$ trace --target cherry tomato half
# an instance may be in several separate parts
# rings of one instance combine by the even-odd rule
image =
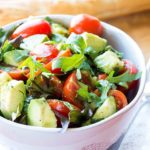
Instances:
[[[131,74],[135,74],[139,71],[138,70],[136,67],[130,60],[125,59],[123,60],[125,65],[125,66],[123,70],[120,72],[123,73],[128,70],[130,73]],[[131,90],[137,87],[138,85],[138,80],[135,80],[127,83],[128,85],[128,89],[125,88],[121,86],[118,86],[118,90],[123,91],[121,92],[126,93]]]
[[[48,99],[48,103],[52,110],[58,112],[62,115],[66,117],[68,117],[68,115],[70,111],[70,109],[63,103],[65,102],[55,99],[50,99],[49,101]],[[72,105],[73,108],[77,110],[79,110],[76,106]]]
[[[49,23],[47,21],[38,19],[36,20],[31,20],[24,23],[17,28],[13,33],[11,37],[13,39],[21,35],[24,39],[25,38],[32,35],[37,34],[45,34],[50,36],[52,31],[51,32],[51,27]]]
[[[24,70],[20,70],[19,69],[15,70],[12,70],[7,73],[14,79],[17,80],[27,80],[27,79],[26,75],[30,72],[29,71],[28,69]]]
[[[49,62],[58,55],[59,51],[54,45],[46,44],[41,44],[36,47],[31,51],[30,50],[30,55],[33,56],[35,56],[37,60],[38,60],[43,63],[45,63],[45,64]]]
[[[103,28],[100,22],[96,17],[88,15],[89,14],[82,14],[75,16],[71,21],[71,22],[69,31],[72,32],[77,33],[75,34],[80,34],[84,32],[89,32],[95,34],[99,36],[101,36],[103,32]]]
[[[128,70],[129,70],[131,74],[136,74],[138,71],[135,65],[130,61],[126,59],[122,60],[124,61],[125,67],[125,71]]]
[[[128,103],[126,96],[120,91],[118,90],[110,90],[109,95],[113,96],[115,98],[117,106],[118,111],[119,110],[126,106]]]
[[[105,74],[99,74],[98,76],[98,80],[105,80],[107,77],[107,75]]]
[[[52,65],[53,61],[49,62],[49,63],[45,65],[45,68],[49,70],[51,72],[55,74],[62,74],[61,68],[58,68],[52,69]],[[60,51],[60,52],[57,57],[56,59],[62,57],[70,57],[72,54],[70,50],[71,49],[68,49],[64,51]]]
[[[78,83],[77,77],[76,76],[76,72],[74,72],[70,74],[66,80],[64,84],[63,91],[63,98],[64,100],[69,102],[74,105],[80,108],[82,108],[82,106],[80,102],[76,100],[75,100],[77,92],[80,87]]]

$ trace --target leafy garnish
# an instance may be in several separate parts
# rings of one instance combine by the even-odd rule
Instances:
[[[97,87],[101,93],[100,100],[101,98],[101,103],[102,103],[107,99],[109,90],[114,86],[113,84],[106,80],[99,80],[97,83]]]
[[[7,52],[15,49],[11,43],[7,40],[6,42],[5,40],[5,42],[1,48],[0,51],[0,61],[4,60],[3,59],[3,55]]]
[[[112,83],[117,83],[115,84],[122,82],[130,82],[134,80],[136,80],[140,78],[142,73],[141,72],[135,73],[137,74],[132,74],[128,71],[126,71],[126,72],[122,74],[117,76],[112,76],[114,75],[114,71],[112,71],[107,78],[108,81]]]
[[[51,73],[46,69],[45,69],[41,63],[37,61],[32,57],[28,57],[19,67],[20,69],[26,67],[28,67],[30,71],[30,75],[28,81],[27,79],[27,84],[28,86],[31,82],[32,81],[33,81],[36,76],[36,74],[38,71],[42,72]]]
[[[3,59],[3,57],[6,52],[14,50],[19,47],[19,45],[22,39],[22,37],[17,37],[16,39],[9,41],[7,40],[5,41],[0,49],[0,61],[4,60]]]
[[[88,102],[89,104],[93,104],[91,105],[92,109],[94,109],[100,106],[101,102],[100,96],[99,98],[95,93],[93,93],[88,91],[88,86],[80,82],[79,81],[80,88],[77,92],[77,94],[80,98],[81,96],[81,98],[84,102]]]
[[[50,17],[46,16],[48,17],[45,17],[45,20],[50,23],[48,24],[52,24],[53,22],[53,21]]]
[[[52,34],[51,39],[53,41],[57,43],[64,42],[66,41],[66,37],[63,36],[59,34]]]
[[[5,27],[6,28],[0,28],[0,46],[4,45],[3,44],[6,40],[6,39],[10,38],[9,37],[12,33],[17,27],[17,26],[21,23],[17,24]]]
[[[94,75],[93,69],[92,68],[89,64],[87,60],[83,61],[83,62],[79,67],[79,69],[83,70],[81,69],[86,70],[90,71],[91,75]]]
[[[75,53],[84,53],[84,51],[86,47],[85,41],[84,40],[82,36],[80,35],[79,35],[72,33],[67,40],[67,44],[71,44],[70,45],[71,50]]]
[[[69,57],[61,57],[53,61],[52,65],[52,69],[58,68],[62,68],[60,69],[64,72],[67,72],[74,69],[78,68],[85,59],[85,56],[82,54],[74,54],[73,56]]]

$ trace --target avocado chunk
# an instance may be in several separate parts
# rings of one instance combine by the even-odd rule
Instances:
[[[57,120],[54,113],[51,109],[46,100],[44,99],[46,98],[40,98],[38,99],[32,99],[28,107],[27,114],[27,116],[28,124],[32,126],[46,127],[49,128],[56,128],[57,126]]]
[[[24,102],[26,97],[26,93],[25,86],[23,81],[11,80],[10,81],[3,84],[0,89],[0,108],[1,112],[5,118],[9,119],[14,121],[19,115],[20,117],[21,112],[23,108]]]
[[[94,59],[94,63],[96,64],[97,68],[102,69],[100,70],[108,74],[112,71],[116,69],[120,69],[119,70],[123,68],[124,64],[123,61],[122,61],[118,58],[117,54],[111,51],[106,51],[106,52],[98,56]]]
[[[12,79],[8,73],[4,72],[2,73],[0,73],[0,87],[5,83],[11,80],[12,80]]]
[[[107,44],[107,40],[100,37],[94,34],[85,32],[81,34],[85,42],[87,48],[85,53],[89,54],[92,58],[95,58],[99,52],[103,51],[105,48]]]
[[[117,110],[116,104],[115,100],[113,96],[109,96],[105,101],[96,111],[93,117],[92,116],[92,120],[97,121],[104,119],[110,116],[116,112]]]
[[[49,41],[49,39],[47,35],[43,34],[35,34],[37,35],[33,35],[23,39],[23,41],[20,45],[20,48],[30,51],[32,50],[38,45],[44,42]]]
[[[3,57],[4,61],[4,63],[9,64],[7,65],[15,66],[15,67],[19,66],[20,63],[28,57],[28,52],[24,50],[11,50],[13,51],[9,51],[5,53]]]
[[[68,36],[69,34],[68,30],[64,27],[61,25],[56,23],[52,23],[51,25],[52,29],[52,33],[55,34],[59,34],[64,36]]]

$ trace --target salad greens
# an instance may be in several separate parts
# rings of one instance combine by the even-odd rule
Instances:
[[[109,41],[100,34],[94,32],[95,28],[92,24],[89,29],[85,29],[80,33],[74,30],[70,27],[68,28],[54,21],[51,18],[47,17],[46,18],[37,20],[30,20],[18,25],[18,24],[5,28],[0,28],[0,108],[1,116],[12,121],[27,125],[51,128],[61,127],[63,132],[70,128],[85,126],[102,120],[114,114],[128,104],[128,92],[138,86],[138,80],[141,76],[141,72],[129,61],[125,62],[123,59],[123,53],[109,45]],[[95,31],[102,30],[102,28],[100,28]]]

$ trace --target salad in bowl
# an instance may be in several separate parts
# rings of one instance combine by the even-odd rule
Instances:
[[[131,61],[125,58],[123,53],[119,49],[115,49],[103,36],[103,26],[99,20],[92,16],[83,14],[73,17],[69,27],[66,27],[55,21],[49,17],[34,19],[29,19],[23,22],[13,25],[7,29],[1,28],[0,31],[0,113],[1,116],[14,122],[32,126],[51,128],[74,128],[89,125],[102,120],[112,115],[127,105],[135,95],[138,85],[138,80],[141,76],[141,73]]]

